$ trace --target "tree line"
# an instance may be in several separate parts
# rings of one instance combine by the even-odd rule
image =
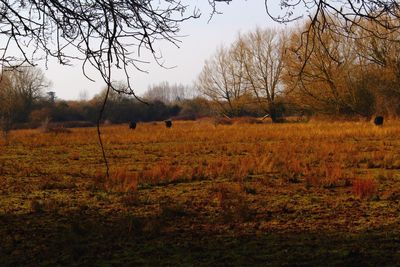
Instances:
[[[95,126],[108,89],[104,89],[90,100],[66,101],[55,97],[53,92],[48,92],[51,84],[40,69],[31,67],[22,67],[4,71],[0,81],[0,126],[5,133],[13,128],[28,128],[37,127],[47,121],[64,124],[68,126]],[[210,116],[209,102],[203,98],[196,97],[192,88],[178,84],[170,85],[167,81],[159,84],[150,86],[146,93],[140,99],[124,93],[129,88],[122,83],[113,84],[118,91],[110,91],[102,119],[102,123],[126,123],[132,121],[140,122],[159,121],[171,118],[195,119],[199,116]]]
[[[218,48],[212,57],[206,61],[193,87],[176,84],[171,85],[166,82],[150,86],[141,99],[129,94],[129,87],[121,82],[113,84],[114,90],[110,91],[103,116],[103,122],[122,123],[133,121],[149,121],[164,120],[169,118],[194,119],[204,116],[223,115],[228,117],[243,116],[260,116],[269,115],[274,122],[280,121],[285,115],[324,114],[335,116],[360,116],[368,119],[375,114],[389,115],[397,118],[400,114],[400,44],[394,40],[400,40],[400,33],[366,20],[358,23],[363,27],[357,27],[357,38],[333,31],[317,32],[319,38],[312,38],[313,30],[308,23],[284,32],[272,29],[259,29],[239,35],[231,45]],[[54,122],[85,121],[94,124],[97,120],[107,89],[89,100],[75,101],[55,100],[44,93],[51,84],[39,69],[31,67],[3,69],[0,82],[0,118],[1,128],[6,131],[21,124],[36,126],[47,119]]]
[[[394,40],[400,40],[400,34],[396,31],[392,31],[383,26],[372,23],[366,19],[358,24],[363,26],[357,29],[359,38],[348,36],[339,31],[314,32],[308,23],[284,33],[269,29],[258,29],[245,34],[240,34],[230,46],[220,47],[206,63],[197,81],[197,87],[200,92],[216,104],[219,112],[231,117],[244,115],[256,105],[258,110],[262,111],[276,121],[284,115],[315,114],[324,114],[334,116],[359,116],[367,119],[376,114],[398,117],[400,113],[400,44]],[[312,38],[314,33],[319,38]],[[376,36],[370,32],[377,32]]]

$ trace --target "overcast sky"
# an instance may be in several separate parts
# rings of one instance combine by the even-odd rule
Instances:
[[[229,45],[237,36],[239,32],[245,33],[257,27],[283,27],[270,19],[265,11],[264,0],[235,0],[228,5],[224,4],[218,5],[219,9],[224,14],[214,16],[210,22],[208,22],[209,16],[211,9],[206,0],[197,0],[192,3],[201,9],[202,14],[201,18],[196,20],[191,20],[182,25],[180,34],[186,36],[181,38],[180,49],[168,44],[163,44],[158,48],[162,53],[164,62],[166,66],[177,66],[172,69],[166,69],[159,66],[154,62],[142,66],[149,74],[137,72],[131,73],[133,87],[139,95],[144,93],[150,85],[166,81],[172,83],[192,84],[202,69],[205,60],[211,57],[219,45]],[[52,90],[56,92],[56,97],[69,100],[74,99],[78,99],[84,91],[90,99],[104,87],[104,84],[99,77],[95,83],[88,80],[83,76],[79,65],[71,67],[57,65],[50,62],[47,70],[44,69],[45,75],[53,84]]]

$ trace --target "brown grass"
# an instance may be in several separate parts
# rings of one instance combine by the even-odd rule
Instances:
[[[162,124],[143,123],[133,132],[125,126],[110,125],[102,129],[102,135],[111,169],[109,178],[105,177],[104,164],[94,128],[76,128],[69,134],[50,134],[35,130],[10,131],[8,143],[0,142],[0,217],[5,223],[0,225],[0,238],[4,240],[0,258],[16,251],[24,255],[6,266],[33,265],[45,244],[49,244],[44,258],[55,265],[60,257],[70,261],[75,249],[63,250],[62,255],[55,253],[56,248],[76,244],[93,248],[94,254],[85,249],[81,264],[112,255],[145,255],[159,251],[162,259],[170,251],[163,250],[166,243],[187,254],[187,248],[211,245],[205,254],[220,247],[224,239],[215,240],[211,237],[237,237],[232,255],[243,253],[243,237],[249,237],[249,254],[259,253],[264,244],[272,244],[263,252],[273,253],[280,243],[268,236],[263,242],[251,242],[255,238],[271,234],[286,237],[289,232],[303,236],[304,241],[289,241],[298,250],[292,257],[305,253],[313,258],[307,251],[314,246],[314,239],[309,238],[308,233],[316,233],[317,237],[325,236],[330,242],[332,233],[338,242],[325,250],[336,251],[335,258],[351,255],[348,248],[364,244],[364,233],[374,229],[393,229],[399,233],[400,218],[397,213],[400,196],[399,173],[397,169],[400,161],[400,122],[390,121],[380,128],[365,122],[323,122],[271,124],[237,123],[215,127],[212,121],[183,122],[178,120],[170,130]],[[67,230],[71,221],[77,221],[90,231],[79,231],[79,242],[69,242],[71,235]],[[372,253],[392,253],[396,239],[383,239]],[[286,249],[278,249],[274,259],[287,257]],[[352,239],[356,233],[360,233],[360,241]],[[116,247],[107,243],[121,242]],[[305,239],[310,246],[302,246]],[[17,234],[20,240],[12,240]],[[376,238],[371,238],[374,247]]]
[[[220,209],[221,217],[224,222],[228,223],[234,221],[244,221],[248,219],[250,215],[250,209],[248,204],[244,195],[245,193],[244,189],[241,185],[237,184],[230,184],[222,183],[220,184],[216,184],[211,190],[212,195],[214,195]]]
[[[363,199],[370,199],[373,197],[377,196],[378,186],[377,182],[374,178],[369,176],[370,177],[362,178],[358,178],[354,180],[353,185],[353,191],[355,195]]]

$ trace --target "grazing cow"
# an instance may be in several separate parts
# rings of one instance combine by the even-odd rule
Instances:
[[[383,125],[384,120],[383,116],[377,116],[376,118],[375,116],[374,123],[375,125],[379,126]]]
[[[171,120],[167,120],[165,121],[165,125],[167,128],[171,128],[172,126],[172,121]]]
[[[131,129],[135,129],[137,125],[135,121],[131,121],[129,124],[129,128]]]

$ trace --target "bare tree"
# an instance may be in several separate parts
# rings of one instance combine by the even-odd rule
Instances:
[[[212,58],[206,61],[202,71],[199,76],[197,83],[198,90],[218,105],[221,112],[227,116],[235,116],[239,115],[243,109],[246,102],[243,100],[248,92],[245,79],[244,58],[244,47],[242,46],[241,48],[232,46],[230,49],[220,47]],[[238,50],[243,49],[242,52]]]
[[[173,84],[171,85],[166,81],[150,86],[143,96],[146,101],[160,101],[166,104],[169,104],[174,102],[178,102],[193,97],[193,88],[186,86],[182,84]]]
[[[388,29],[397,30],[400,28],[400,6],[397,0],[359,0],[355,1],[349,0],[338,0],[334,1],[326,0],[283,0],[278,2],[270,0],[265,0],[265,5],[268,15],[277,22],[284,23],[294,21],[308,17],[311,21],[309,29],[317,29],[331,31],[341,30],[344,27],[351,29],[364,28],[362,21],[366,18],[371,21]],[[272,13],[271,10],[278,5],[283,13],[279,14]],[[346,33],[352,33],[351,31]]]
[[[255,31],[239,36],[229,49],[224,48],[220,48],[211,60],[207,61],[198,79],[198,87],[201,92],[220,106],[226,115],[239,115],[244,109],[244,107],[257,103],[258,108],[269,114],[274,122],[278,122],[277,97],[283,88],[281,81],[281,75],[284,67],[283,60],[284,51],[285,53],[283,36],[278,34],[276,31],[268,29],[265,30],[257,29]]]
[[[51,83],[47,80],[43,73],[39,68],[31,67],[25,67],[21,66],[20,68],[14,69],[10,72],[7,72],[10,81],[10,85],[12,89],[18,98],[21,105],[21,109],[18,113],[18,121],[27,121],[29,114],[32,110],[34,103],[40,99],[43,95],[45,89],[50,87]]]
[[[4,133],[8,132],[12,127],[14,123],[27,121],[35,103],[38,101],[43,94],[43,89],[48,87],[49,84],[40,69],[29,67],[20,67],[18,68],[3,72],[1,76],[0,89],[0,113],[2,128]]]
[[[386,31],[388,38],[382,38],[372,35],[366,38],[356,39],[354,41],[355,48],[360,61],[364,63],[364,68],[368,73],[366,78],[376,94],[376,113],[394,116],[400,115],[400,45],[398,41],[392,41],[400,39],[400,33],[398,30],[393,32],[379,25],[368,22],[366,22],[364,26],[371,31],[383,33]]]
[[[370,35],[379,35],[382,37],[387,37],[388,33],[378,33],[364,27],[364,21],[367,20],[374,24],[381,26],[392,32],[400,30],[400,3],[396,0],[334,0],[283,0],[279,1],[269,0],[264,0],[267,14],[275,21],[284,24],[301,20],[308,19],[309,27],[303,33],[309,35],[316,39],[320,38],[320,33],[325,32],[334,32],[349,36],[353,34],[357,34],[358,29],[366,29]],[[233,0],[209,0],[209,2],[214,9],[214,13],[218,13],[216,3],[229,3]]]
[[[325,46],[327,39],[323,36],[330,35],[340,35],[354,39],[358,39],[373,36],[383,39],[390,39],[390,34],[400,30],[400,4],[395,0],[360,0],[356,1],[348,0],[339,0],[335,1],[327,0],[315,0],[311,1],[305,0],[283,0],[278,3],[283,13],[279,14],[271,14],[272,6],[277,4],[275,1],[265,0],[265,4],[267,12],[271,18],[280,23],[286,23],[306,18],[308,27],[303,30],[299,49],[303,50],[306,65],[308,59],[312,54],[317,46]],[[365,27],[366,22],[385,29],[384,31],[377,31],[370,27]],[[333,54],[328,54],[331,58],[337,60]]]
[[[246,73],[245,77],[260,107],[269,115],[274,123],[278,120],[278,113],[276,105],[276,100],[277,96],[283,88],[281,81],[281,77],[284,66],[283,61],[283,57],[285,50],[284,46],[286,41],[283,35],[279,35],[275,30],[270,29],[262,30],[258,27],[256,30],[240,37],[237,46],[241,43],[245,46],[244,68]]]
[[[350,37],[326,32],[321,37],[323,44],[321,42],[314,45],[313,53],[306,57],[304,51],[307,48],[298,49],[302,37],[302,33],[304,28],[300,28],[292,33],[287,49],[293,53],[287,53],[284,59],[286,67],[283,77],[286,86],[287,96],[293,102],[308,109],[309,108],[321,112],[338,115],[343,114],[351,115],[356,114],[367,117],[371,116],[375,109],[375,96],[380,89],[379,83],[375,82],[374,72],[381,73],[377,64],[367,57],[370,53],[357,42],[362,41],[364,44],[368,39],[360,39],[356,40]],[[303,26],[307,29],[308,25]]]

